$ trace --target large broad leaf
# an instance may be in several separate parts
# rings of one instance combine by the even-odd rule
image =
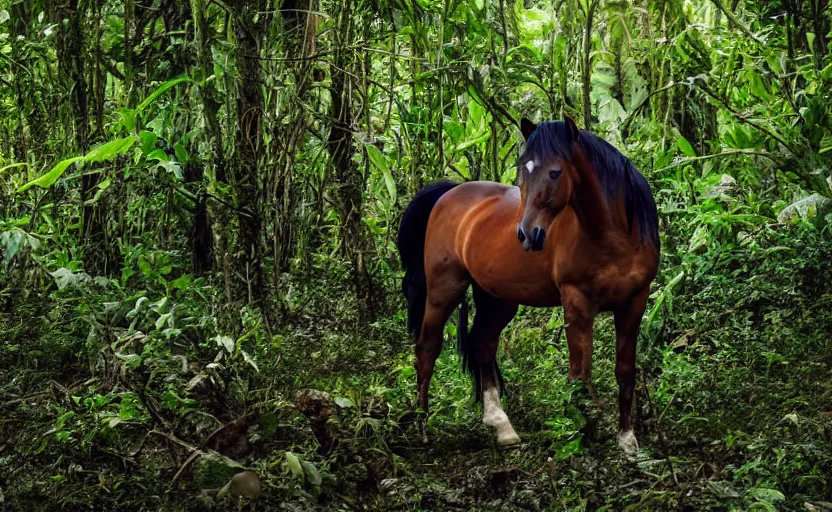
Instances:
[[[132,136],[114,140],[92,149],[84,158],[86,162],[101,162],[111,159],[128,151],[136,142],[136,138]]]
[[[315,466],[311,463],[307,461],[301,461],[302,467],[307,480],[311,485],[315,486],[319,486],[322,482],[322,478],[319,472]]]
[[[33,186],[37,186],[43,188],[48,188],[53,184],[61,177],[68,167],[74,163],[85,160],[84,155],[63,160],[58,163],[47,173],[25,184],[18,189],[18,192],[23,192]]]
[[[168,81],[162,84],[152,93],[140,103],[136,109],[136,112],[140,112],[151,104],[169,89],[183,82],[189,82],[193,81],[189,77],[183,76]]]
[[[486,132],[477,137],[463,142],[458,145],[454,148],[454,151],[459,152],[463,151],[468,148],[482,143],[488,140],[491,135],[491,131],[486,131]]]
[[[696,153],[688,140],[678,132],[676,134],[676,141],[679,148],[685,156],[690,157],[695,157]]]
[[[375,146],[367,144],[366,148],[368,156],[373,165],[382,173],[389,196],[391,200],[391,204],[395,203],[397,198],[397,191],[395,182],[386,159],[379,149]]]
[[[36,249],[40,247],[39,241],[21,229],[15,228],[0,234],[0,248],[3,256],[2,260],[8,264],[21,250],[27,246]]]
[[[119,155],[126,153],[135,143],[137,139],[133,136],[117,139],[98,146],[89,151],[86,155],[69,158],[61,161],[52,168],[49,172],[25,184],[18,189],[18,192],[23,192],[33,186],[37,186],[43,188],[50,188],[66,171],[70,165],[79,162],[100,162],[109,160]]]
[[[296,455],[291,452],[285,452],[285,455],[288,468],[293,475],[293,476],[302,480],[304,479],[304,471],[301,465],[300,461]]]
[[[485,109],[481,105],[475,101],[473,101],[468,103],[468,111],[470,118],[469,134],[470,133],[478,134],[483,131],[486,127],[487,118]]]
[[[74,272],[68,268],[62,267],[51,273],[50,274],[54,279],[60,291],[68,286],[80,286],[92,280],[90,276],[84,272]]]

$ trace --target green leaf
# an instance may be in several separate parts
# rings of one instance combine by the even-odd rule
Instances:
[[[827,134],[820,140],[820,148],[817,154],[822,154],[832,150],[832,134]]]
[[[167,323],[169,323],[172,317],[172,313],[168,312],[163,314],[159,316],[155,323],[155,328],[158,330],[162,329],[163,326]]]
[[[676,139],[677,145],[684,155],[690,157],[694,157],[697,155],[688,140],[677,131],[676,134]]]
[[[354,402],[351,400],[347,398],[343,397],[336,397],[334,400],[336,404],[337,405],[342,408],[350,408],[355,406]]]
[[[25,184],[18,189],[17,192],[23,192],[33,186],[37,186],[43,188],[48,188],[53,184],[61,177],[68,167],[74,163],[85,160],[83,156],[78,156],[62,160],[57,164],[47,173]]]
[[[174,147],[175,155],[178,162],[185,164],[188,162],[188,156],[184,144],[180,141],[176,143],[175,142]]]
[[[66,159],[61,161],[57,164],[47,173],[29,182],[18,188],[18,193],[23,192],[33,186],[37,186],[43,188],[48,188],[56,182],[64,173],[71,164],[78,162],[100,162],[108,160],[118,155],[123,154],[131,148],[136,141],[136,137],[130,136],[123,138],[114,140],[98,146],[94,148],[84,156],[78,156]]]
[[[189,288],[191,285],[191,276],[188,274],[184,274],[178,278],[170,283],[170,287],[173,289],[181,289],[183,290]]]
[[[286,457],[287,465],[293,476],[302,480],[303,480],[304,476],[304,471],[297,456],[291,452],[286,452]]]
[[[216,335],[216,341],[218,345],[226,349],[226,351],[230,354],[232,353],[235,345],[233,338],[225,335]]]
[[[168,90],[177,85],[184,82],[191,82],[192,80],[186,76],[182,76],[168,81],[162,84],[152,93],[140,103],[136,109],[136,112],[139,113],[151,104]]]
[[[18,229],[5,232],[0,235],[0,241],[4,249],[4,262],[9,263],[19,251],[23,247],[23,243],[26,239],[26,233]]]
[[[136,128],[136,124],[137,112],[132,109],[120,108],[119,112],[122,116],[123,120],[123,124],[129,132],[134,132]]]
[[[69,411],[64,413],[57,419],[55,427],[57,429],[61,429],[66,423],[69,419],[75,416],[75,411]]]
[[[113,158],[116,156],[123,154],[132,147],[136,140],[137,139],[133,136],[123,138],[114,140],[94,148],[85,156],[85,161],[92,162],[102,162]]]
[[[149,160],[154,160],[166,162],[170,161],[168,155],[161,149],[156,149],[145,155],[145,158]]]
[[[385,157],[375,145],[365,145],[369,157],[372,164],[382,173],[391,203],[395,203],[397,198],[397,191],[395,182]]]
[[[477,101],[471,101],[468,105],[468,110],[470,118],[471,124],[469,128],[473,128],[473,133],[478,133],[481,129],[485,128],[486,113],[482,106]]]
[[[473,139],[463,142],[457,146],[454,150],[458,152],[466,149],[472,146],[477,145],[489,139],[491,135],[490,131],[487,131],[480,136]]]
[[[318,486],[322,483],[322,479],[320,474],[315,466],[311,463],[307,461],[302,461],[301,464],[303,468],[305,474],[309,483],[314,486]]]
[[[145,156],[149,154],[155,150],[155,146],[158,139],[158,136],[153,132],[144,130],[139,133],[139,136],[142,141],[142,152]]]
[[[555,457],[559,460],[565,460],[581,451],[581,444],[582,436],[580,436],[575,439],[569,442],[560,448]]]
[[[240,351],[244,359],[244,361],[250,365],[259,373],[260,370],[255,361],[246,351],[242,350]]]

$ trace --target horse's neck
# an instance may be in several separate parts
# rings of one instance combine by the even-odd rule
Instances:
[[[603,194],[596,174],[582,152],[578,152],[575,167],[581,182],[573,184],[573,191],[570,203],[585,231],[592,237],[600,236],[611,227],[610,209]]]

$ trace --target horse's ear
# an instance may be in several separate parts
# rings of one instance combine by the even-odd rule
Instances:
[[[526,142],[537,127],[534,123],[527,118],[523,117],[521,120],[520,125],[521,131]]]
[[[567,132],[569,136],[571,141],[573,142],[577,141],[580,135],[580,131],[572,118],[567,115],[564,120],[566,125]]]

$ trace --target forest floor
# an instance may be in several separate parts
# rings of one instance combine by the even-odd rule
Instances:
[[[130,321],[113,320],[111,341],[99,347],[100,359],[88,356],[100,323],[83,322],[86,309],[108,300],[107,291],[89,292],[82,301],[71,301],[66,290],[37,298],[7,295],[0,331],[0,509],[18,510],[378,510],[832,510],[832,289],[826,277],[832,272],[832,242],[822,235],[790,235],[762,241],[755,252],[721,255],[707,271],[696,271],[676,290],[659,334],[641,341],[636,414],[641,451],[632,461],[622,457],[615,441],[617,414],[611,317],[601,316],[595,326],[594,385],[601,403],[585,402],[581,388],[566,381],[566,339],[553,340],[561,312],[525,307],[504,333],[501,363],[507,386],[506,410],[524,443],[515,449],[498,450],[471,396],[471,385],[449,340],[436,366],[426,443],[413,419],[415,388],[412,348],[403,332],[403,312],[396,310],[360,332],[349,329],[350,303],[336,300],[350,292],[331,283],[311,284],[294,298],[292,323],[269,336],[258,334],[248,353],[240,353],[247,340],[238,340],[232,357],[223,351],[224,338],[199,338],[199,328],[152,337],[159,315],[151,316],[142,337],[124,338]],[[323,453],[306,417],[295,408],[295,394],[303,388],[327,392],[335,404],[327,428],[336,440],[333,449]],[[256,500],[218,496],[218,490],[242,467],[258,473],[262,492]],[[199,325],[200,295],[170,294],[179,306],[180,325]],[[193,281],[191,290],[210,286]]]

